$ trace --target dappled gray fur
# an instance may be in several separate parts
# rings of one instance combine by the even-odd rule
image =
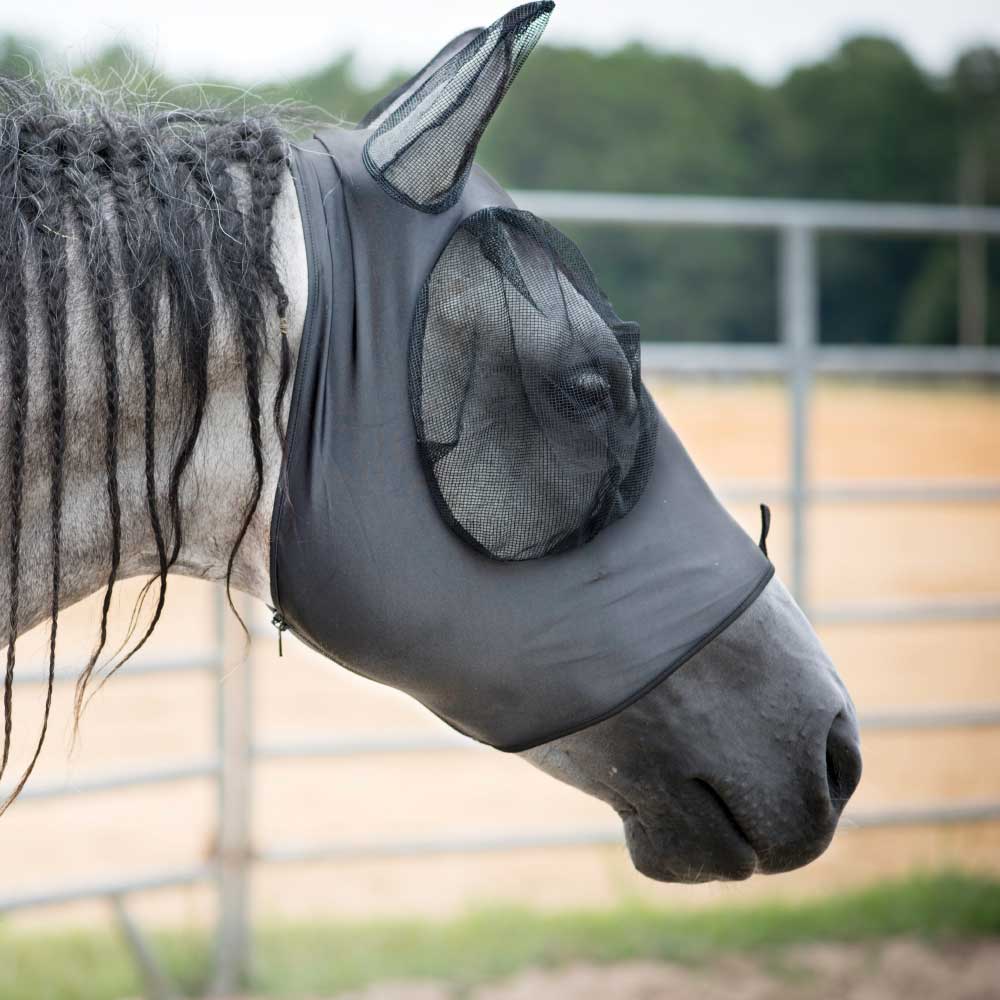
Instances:
[[[279,384],[272,398],[262,394],[262,369],[268,349],[268,316],[287,330],[288,296],[272,257],[275,207],[287,176],[287,143],[279,124],[262,117],[109,101],[71,84],[0,80],[0,324],[6,397],[3,447],[7,472],[4,484],[3,632],[9,639],[5,675],[2,773],[9,756],[17,636],[43,612],[50,617],[49,670],[54,671],[59,607],[71,596],[75,539],[65,537],[69,476],[83,458],[88,479],[103,479],[104,495],[92,508],[90,531],[104,536],[105,598],[96,644],[78,685],[77,709],[83,704],[87,681],[105,646],[107,616],[126,541],[123,493],[138,484],[122,482],[123,455],[135,448],[141,453],[141,507],[153,545],[153,611],[131,648],[138,650],[156,625],[166,594],[167,573],[182,557],[187,526],[182,496],[202,430],[215,375],[211,361],[218,346],[243,388],[242,433],[249,445],[250,465],[228,542],[227,582],[264,490],[264,409],[270,406],[277,421],[291,361],[287,338],[278,339]],[[47,602],[38,601],[41,577],[47,576]],[[40,526],[39,509],[47,513],[47,531]],[[86,438],[72,434],[77,427],[87,427]]]

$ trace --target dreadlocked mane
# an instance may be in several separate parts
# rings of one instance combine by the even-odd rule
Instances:
[[[63,99],[55,87],[38,81],[0,80],[0,349],[6,356],[10,395],[0,403],[9,476],[8,508],[0,512],[10,526],[6,568],[8,588],[6,667],[3,686],[4,731],[0,778],[10,755],[19,594],[29,396],[28,288],[34,290],[44,336],[47,450],[51,520],[51,599],[47,690],[40,734],[31,761],[0,812],[18,795],[34,767],[45,738],[52,698],[60,592],[60,555],[67,398],[67,274],[69,241],[79,241],[74,265],[82,268],[96,339],[93,350],[103,366],[103,459],[110,529],[108,569],[97,642],[77,682],[74,717],[78,724],[89,681],[108,640],[108,617],[122,555],[118,467],[122,412],[119,360],[135,343],[141,356],[146,507],[159,569],[142,591],[125,644],[133,640],[142,599],[156,586],[156,603],[147,629],[109,670],[109,675],[143,646],[157,624],[164,606],[168,572],[182,549],[181,487],[201,431],[207,401],[209,345],[221,316],[231,322],[241,354],[253,471],[226,575],[227,595],[235,558],[259,503],[263,482],[261,368],[268,314],[276,309],[281,332],[279,385],[272,416],[283,441],[280,414],[291,370],[285,333],[288,298],[272,258],[273,215],[288,159],[288,143],[277,121],[219,110],[181,110],[160,105],[130,106],[89,92],[83,102]],[[165,510],[157,499],[157,378],[160,365],[175,375],[182,399],[173,441]],[[115,310],[115,297],[125,289],[126,316]],[[246,193],[238,198],[235,170],[246,179]]]

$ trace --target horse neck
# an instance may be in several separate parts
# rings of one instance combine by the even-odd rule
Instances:
[[[92,303],[83,283],[72,229],[68,243],[66,430],[63,451],[64,489],[61,523],[61,580],[58,604],[63,609],[104,587],[110,567],[111,523],[105,460],[104,374]],[[180,494],[184,543],[170,572],[213,580],[224,579],[254,471],[246,411],[246,389],[235,331],[221,320],[212,331],[204,421]],[[28,405],[21,532],[18,634],[50,615],[52,596],[52,546],[50,494],[50,458],[53,448],[48,392],[47,335],[37,287],[27,291],[28,349]],[[121,560],[118,579],[158,572],[158,559],[146,495],[143,372],[138,344],[129,330],[118,330],[120,401],[118,476],[121,513]],[[263,599],[269,597],[269,527],[281,456],[280,438],[270,416],[279,381],[278,350],[281,336],[276,316],[270,316],[261,366],[262,446],[265,476],[260,502],[233,566],[232,586]],[[290,174],[275,205],[274,258],[289,298],[287,336],[294,364],[300,337],[307,293],[305,251],[296,197]],[[165,323],[154,335],[159,363],[156,391],[156,498],[165,533],[168,529],[167,500],[182,397],[175,368],[167,361],[171,347]],[[0,620],[0,647],[7,642],[8,566],[11,527],[8,515],[12,468],[5,462],[0,474]],[[11,381],[9,359],[0,351],[0,398],[9,398]]]

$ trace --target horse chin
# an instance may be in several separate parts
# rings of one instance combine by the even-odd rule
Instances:
[[[712,831],[711,835],[699,840],[693,841],[673,830],[647,826],[636,813],[623,817],[626,845],[633,865],[640,874],[657,881],[669,883],[694,884],[715,881],[744,881],[759,870],[758,854],[742,833],[730,824]]]

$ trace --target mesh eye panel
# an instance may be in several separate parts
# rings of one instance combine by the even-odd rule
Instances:
[[[409,392],[421,457],[438,510],[450,527],[478,550],[497,560],[523,560],[561,552],[582,544],[634,507],[651,473],[657,425],[654,406],[641,382],[638,326],[618,319],[579,249],[558,230],[527,212],[492,207],[468,217],[454,234],[422,288],[413,322],[409,356]]]

